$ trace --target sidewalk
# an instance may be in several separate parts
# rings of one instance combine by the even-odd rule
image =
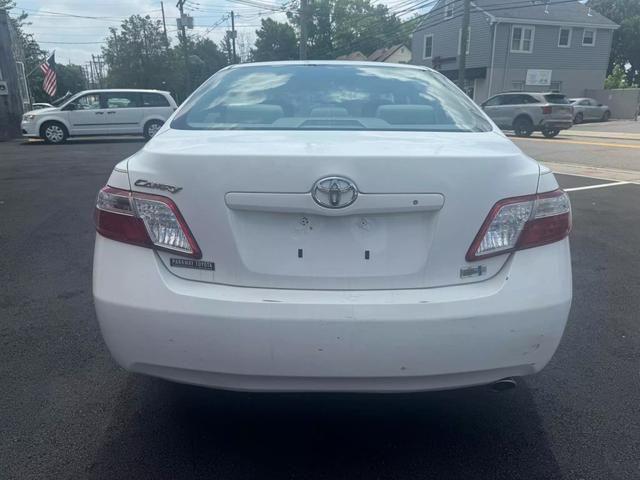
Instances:
[[[640,121],[626,120],[614,120],[609,122],[589,123],[574,125],[571,129],[561,131],[561,136],[566,137],[580,137],[640,141]]]

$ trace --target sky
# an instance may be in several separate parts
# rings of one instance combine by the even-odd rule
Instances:
[[[29,15],[27,21],[31,24],[24,27],[26,33],[33,33],[42,48],[48,51],[55,50],[57,63],[74,63],[82,65],[91,60],[91,55],[100,54],[104,39],[109,34],[109,27],[118,27],[123,19],[135,14],[148,15],[155,19],[162,19],[160,0],[15,0],[16,6],[9,14],[16,16],[22,11]],[[286,18],[284,13],[277,13],[261,7],[245,5],[243,0],[186,0],[185,13],[194,17],[194,29],[190,32],[206,36],[217,42],[221,40],[226,30],[231,28],[229,13],[233,9],[236,16],[235,22],[239,37],[252,45],[255,38],[255,31],[260,25],[260,19],[270,17],[282,21]],[[173,43],[177,43],[177,31],[176,20],[179,15],[175,0],[166,0],[164,6],[168,33]],[[281,0],[260,0],[260,4],[282,5]]]

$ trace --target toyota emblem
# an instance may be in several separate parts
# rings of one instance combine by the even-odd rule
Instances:
[[[312,189],[312,195],[316,203],[324,207],[334,209],[346,207],[350,205],[357,199],[358,191],[354,183],[349,179],[342,177],[335,176],[333,177],[326,177],[319,180],[315,183]]]

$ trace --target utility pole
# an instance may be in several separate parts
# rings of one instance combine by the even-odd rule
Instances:
[[[458,61],[459,70],[458,73],[458,85],[464,92],[465,88],[466,53],[468,47],[469,37],[470,13],[470,0],[464,0],[464,1],[461,36],[460,45],[460,51]]]
[[[92,58],[92,63],[95,73],[96,80],[98,85],[98,88],[103,88],[102,79],[102,74],[100,62],[99,63],[100,58],[99,56],[97,57],[92,54],[91,56]]]
[[[19,89],[19,84],[18,75],[11,47],[11,43],[9,19],[6,9],[0,9],[0,141],[5,140],[19,135],[20,131],[20,122],[22,114],[22,101]]]
[[[234,16],[234,11],[230,11],[231,19],[231,25],[232,47],[232,52],[233,58],[231,63],[236,63],[236,34]]]
[[[168,47],[169,42],[168,41],[167,31],[166,24],[165,14],[163,2],[161,0],[161,6],[162,18],[164,35],[165,45],[166,46]]]
[[[191,92],[191,77],[189,65],[188,50],[187,44],[186,27],[186,18],[184,14],[184,4],[186,0],[178,0],[176,5],[179,10],[180,14],[180,20],[181,40],[183,52],[185,67],[185,99]]]
[[[300,23],[300,32],[299,55],[299,60],[307,60],[307,40],[308,34],[307,30],[308,14],[308,0],[300,0],[300,9],[299,13]]]

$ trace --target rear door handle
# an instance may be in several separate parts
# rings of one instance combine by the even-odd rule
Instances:
[[[99,111],[94,113],[97,115],[102,115],[105,113],[103,112]]]
[[[108,111],[107,114],[114,114],[117,112],[113,111]]]

